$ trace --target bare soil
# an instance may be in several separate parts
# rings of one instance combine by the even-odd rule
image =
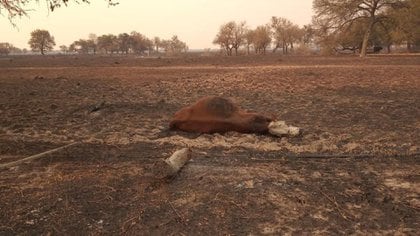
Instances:
[[[0,165],[77,141],[81,143],[48,157],[0,171],[0,235],[64,235],[129,234],[193,235],[226,234],[240,235],[279,234],[417,234],[420,224],[420,56],[373,56],[363,59],[351,56],[335,57],[308,57],[271,55],[263,57],[203,57],[163,58],[57,56],[0,57]],[[235,133],[204,135],[171,131],[167,129],[170,118],[179,109],[207,95],[219,95],[231,98],[246,109],[274,115],[290,124],[304,129],[303,136],[294,138]],[[160,181],[152,175],[155,161],[170,156],[172,152],[187,146],[193,150],[193,158],[173,180]]]

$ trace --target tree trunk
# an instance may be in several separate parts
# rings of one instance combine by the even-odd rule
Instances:
[[[232,49],[230,47],[226,47],[226,50],[227,56],[231,56],[232,52]]]
[[[411,42],[407,41],[407,52],[411,53],[413,50],[412,51],[412,46]]]
[[[367,53],[367,49],[368,43],[371,33],[372,30],[375,22],[375,18],[373,17],[371,17],[370,20],[368,28],[367,28],[363,38],[362,46],[360,54],[360,57],[365,57]]]
[[[42,55],[44,55],[44,49],[45,51],[44,43],[41,43],[41,45],[40,50]]]
[[[279,43],[276,43],[276,45],[274,49],[273,48],[273,52],[274,54],[279,47],[280,47]]]

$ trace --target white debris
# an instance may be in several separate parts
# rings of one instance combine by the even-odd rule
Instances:
[[[271,121],[268,127],[269,129],[269,133],[270,133],[277,136],[282,136],[287,135],[292,136],[296,136],[300,134],[300,128],[298,127],[292,126],[288,126],[285,121],[273,121],[272,123]]]

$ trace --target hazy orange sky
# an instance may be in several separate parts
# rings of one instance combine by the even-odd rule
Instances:
[[[106,1],[100,0],[91,1],[91,5],[70,3],[68,7],[57,8],[54,12],[48,12],[45,2],[41,0],[39,4],[33,4],[27,8],[34,10],[29,12],[30,17],[16,18],[15,22],[18,28],[13,28],[6,16],[0,16],[0,42],[8,42],[20,48],[29,48],[28,43],[30,32],[36,29],[46,29],[54,36],[57,45],[68,45],[81,38],[87,39],[90,32],[99,35],[111,33],[116,34],[133,31],[137,31],[150,38],[157,36],[168,40],[173,35],[177,35],[181,40],[186,42],[190,49],[217,48],[212,42],[218,31],[220,25],[232,20],[239,21],[246,21],[249,26],[253,28],[259,25],[268,23],[272,16],[284,17],[301,26],[310,23],[312,14],[312,0],[172,0],[155,0],[151,1],[133,0],[121,0],[119,5],[112,7],[108,7]]]

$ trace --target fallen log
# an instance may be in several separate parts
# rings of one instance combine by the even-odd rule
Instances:
[[[3,164],[0,165],[0,170],[3,169],[8,168],[19,165],[20,164],[38,159],[44,157],[48,155],[62,150],[72,146],[78,143],[79,142],[75,142],[47,151],[34,155],[24,158],[20,160],[15,161]]]
[[[161,160],[156,163],[155,162],[153,173],[154,171],[154,176],[159,179],[162,179],[174,177],[191,158],[191,150],[188,148],[184,148],[174,152],[170,157],[164,160]]]

